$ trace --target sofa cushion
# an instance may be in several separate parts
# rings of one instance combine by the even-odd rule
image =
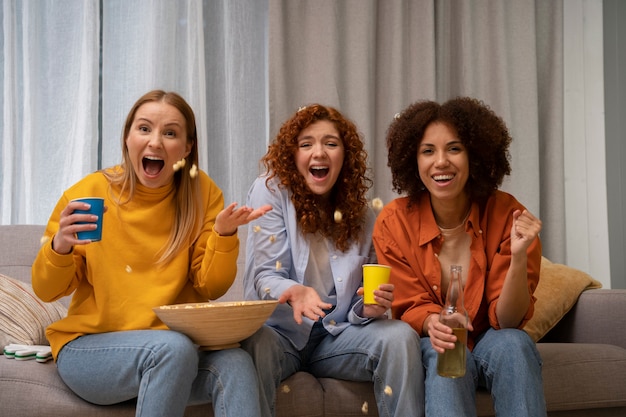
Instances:
[[[121,404],[105,407],[99,407],[83,400],[74,394],[62,381],[53,362],[39,363],[35,361],[19,361],[12,359],[6,359],[2,365],[0,398],[1,410],[2,415],[17,417],[26,416],[32,416],[63,417],[80,415],[93,417],[100,416],[135,416],[134,405]]]
[[[44,329],[53,322],[65,317],[67,310],[65,306],[58,302],[46,303],[40,300],[29,285],[10,277],[0,274],[0,345],[4,346],[12,343],[34,345],[48,345]]]
[[[329,417],[346,417],[379,416],[372,383],[366,382],[347,381],[330,378],[319,378],[319,381],[323,388],[324,398],[324,416]]]
[[[306,372],[297,372],[281,382],[276,393],[276,416],[283,416],[315,417],[324,415],[324,401],[319,381],[312,375]]]
[[[626,407],[626,349],[614,345],[574,343],[540,343],[536,344],[543,361],[543,367],[542,371],[544,387],[549,387],[545,391],[546,401],[549,411],[565,410],[590,409],[609,407]]]
[[[587,288],[601,288],[601,283],[595,280],[585,272],[561,264],[553,263],[543,256],[541,265],[539,282],[534,294],[536,298],[534,315],[525,325],[524,330],[536,341],[540,340],[548,331],[554,327],[569,310],[573,307],[581,293]]]

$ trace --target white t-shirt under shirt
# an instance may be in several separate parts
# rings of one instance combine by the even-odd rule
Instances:
[[[313,234],[307,234],[306,238],[310,241],[310,255],[306,269],[305,276],[305,284],[315,289],[323,302],[336,305],[336,294],[329,255],[329,240],[318,233]]]
[[[441,289],[444,299],[446,295],[450,280],[450,265],[460,265],[462,268],[462,278],[463,286],[466,281],[468,271],[470,263],[471,254],[470,250],[471,238],[469,234],[465,232],[465,221],[460,225],[451,229],[446,229],[439,227],[443,236],[443,243],[438,257],[442,270],[441,285]]]

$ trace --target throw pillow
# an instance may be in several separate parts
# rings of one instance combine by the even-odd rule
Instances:
[[[0,274],[0,348],[9,344],[44,345],[49,345],[45,333],[45,328],[50,324],[66,316],[67,308],[60,302],[47,303],[40,300],[34,293],[30,286],[16,279]]]
[[[534,293],[536,299],[533,317],[526,324],[524,329],[535,342],[539,340],[553,328],[574,305],[583,291],[592,288],[601,288],[601,283],[595,280],[585,272],[560,264],[553,263],[543,256],[541,264],[539,283]]]

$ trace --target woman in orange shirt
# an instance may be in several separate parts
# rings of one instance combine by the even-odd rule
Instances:
[[[426,416],[476,416],[475,393],[479,386],[491,391],[497,416],[546,416],[540,357],[533,341],[521,328],[532,317],[534,305],[533,293],[538,283],[541,258],[541,244],[538,236],[542,223],[511,195],[497,189],[505,176],[510,173],[508,147],[512,139],[503,120],[479,100],[458,97],[443,104],[427,101],[414,103],[397,116],[387,132],[388,163],[392,171],[394,191],[407,195],[390,202],[378,216],[373,236],[378,262],[392,266],[391,281],[397,288],[392,308],[394,317],[407,322],[421,335],[422,358],[426,371]],[[461,265],[466,307],[470,318],[466,376],[453,379],[437,375],[437,357],[447,349],[452,349],[456,340],[451,328],[438,321],[450,279],[450,265]]]

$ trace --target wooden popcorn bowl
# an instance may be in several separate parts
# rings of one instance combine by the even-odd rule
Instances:
[[[240,346],[239,342],[254,334],[264,323],[276,308],[278,302],[274,300],[258,300],[254,301],[243,301],[192,303],[163,306],[152,309],[156,314],[170,329],[183,333],[189,337],[204,350],[218,350],[232,348]]]

